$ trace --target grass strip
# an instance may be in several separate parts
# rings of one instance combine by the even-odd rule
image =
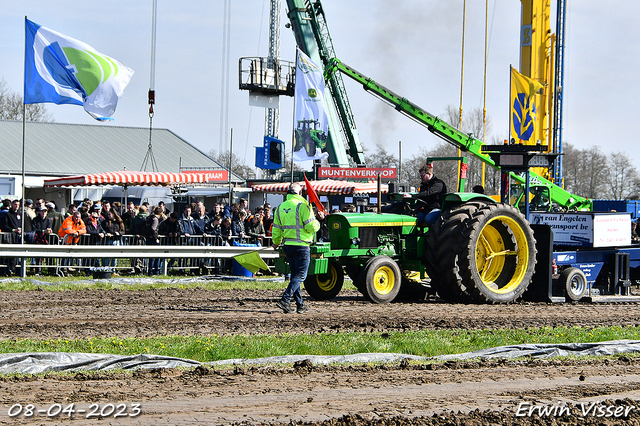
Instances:
[[[583,343],[624,339],[639,340],[640,327],[627,327],[614,326],[592,328],[572,327],[484,330],[441,330],[374,333],[337,333],[306,335],[301,334],[209,336],[172,336],[148,338],[97,338],[77,340],[58,339],[54,340],[0,340],[0,353],[41,352],[72,352],[132,355],[145,353],[191,359],[202,362],[239,358],[256,358],[289,355],[343,355],[361,353],[400,353],[421,356],[432,356],[467,352],[499,346],[529,343],[548,343],[552,344],[578,342]]]
[[[57,291],[92,290],[110,290],[114,289],[127,290],[141,290],[175,288],[200,288],[209,290],[246,289],[273,290],[283,290],[286,286],[283,282],[265,279],[237,281],[231,280],[184,282],[185,277],[175,276],[159,276],[155,277],[158,281],[147,282],[150,277],[136,276],[121,277],[133,280],[142,278],[146,282],[134,283],[119,283],[115,280],[93,280],[89,277],[83,276],[75,277],[43,277],[22,279],[18,278],[9,279],[0,283],[0,290],[13,291],[30,291],[34,290]],[[345,281],[343,289],[355,290],[356,288]]]

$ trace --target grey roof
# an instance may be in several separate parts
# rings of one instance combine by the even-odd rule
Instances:
[[[26,175],[49,176],[64,176],[125,170],[139,171],[147,154],[149,139],[149,128],[131,127],[123,127],[108,125],[87,125],[35,122],[27,122],[25,134],[25,171]],[[152,129],[152,150],[159,172],[180,172],[180,168],[225,169],[221,165],[179,136],[167,129]],[[22,121],[0,120],[0,149],[3,154],[0,164],[0,173],[11,174],[22,174]],[[233,174],[232,181],[243,181],[243,179]],[[145,171],[153,171],[149,161]]]

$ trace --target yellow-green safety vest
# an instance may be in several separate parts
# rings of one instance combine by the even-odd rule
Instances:
[[[272,231],[272,240],[275,245],[310,245],[313,241],[315,233],[319,230],[320,226],[314,215],[310,205],[302,196],[288,193],[286,201],[281,204],[277,209],[275,214]]]

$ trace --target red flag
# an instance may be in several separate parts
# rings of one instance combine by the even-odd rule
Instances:
[[[325,210],[323,203],[321,203],[317,194],[311,185],[305,174],[303,174],[308,195],[309,199],[309,202],[315,204],[319,211],[320,211],[324,212]]]

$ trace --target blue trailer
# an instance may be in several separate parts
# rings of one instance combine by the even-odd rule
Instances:
[[[599,200],[593,200],[593,211],[600,212],[627,212],[631,214],[631,217],[634,221],[640,217],[640,200],[609,200],[601,199]]]
[[[601,302],[640,302],[640,296],[631,295],[631,287],[640,283],[640,244],[631,244],[630,232],[631,212],[604,213],[584,212],[560,213],[533,213],[530,217],[538,251],[536,269],[528,295],[529,299],[556,302],[574,301]]]

